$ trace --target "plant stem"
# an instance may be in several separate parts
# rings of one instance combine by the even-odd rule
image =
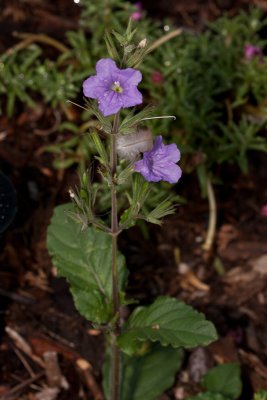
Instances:
[[[55,48],[59,51],[63,53],[64,53],[70,50],[60,42],[55,39],[44,34],[21,33],[17,33],[13,35],[20,38],[23,38],[23,40],[12,47],[6,50],[5,54],[12,54],[17,51],[19,51],[23,49],[28,47],[31,43],[38,42],[47,44]]]
[[[183,29],[179,28],[178,28],[173,31],[172,31],[158,39],[153,43],[151,44],[147,50],[147,53],[149,53],[153,51],[159,47],[163,44],[171,39],[180,35],[183,33]]]
[[[119,113],[117,113],[114,118],[113,127],[111,137],[110,167],[111,173],[111,224],[112,246],[112,291],[113,309],[115,324],[115,328],[112,335],[111,352],[111,400],[119,400],[120,396],[120,350],[117,345],[116,338],[120,331],[120,320],[119,316],[120,312],[120,303],[118,283],[117,249],[117,238],[119,233],[118,218],[117,207],[116,184],[117,158],[116,137],[118,133],[119,123]]]
[[[211,249],[213,245],[215,236],[216,228],[217,216],[217,212],[216,201],[214,192],[213,187],[209,178],[207,178],[207,190],[209,205],[209,218],[208,229],[205,242],[204,243],[202,247],[205,251],[209,252]]]

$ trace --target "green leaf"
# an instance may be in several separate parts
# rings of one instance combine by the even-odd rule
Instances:
[[[237,363],[228,363],[226,364],[219,365],[209,371],[204,377],[202,382],[204,387],[210,392],[219,393],[223,395],[232,399],[236,399],[240,396],[242,389],[242,385],[240,377],[240,365]]]
[[[122,133],[127,134],[136,132],[138,124],[142,123],[143,118],[147,118],[152,117],[155,111],[155,107],[151,106],[146,106],[144,109],[135,114],[134,115],[134,110],[132,111],[128,114],[126,116],[122,121],[119,128],[119,131],[122,135]]]
[[[174,298],[164,297],[160,297],[151,305],[147,307],[140,307],[135,310],[131,316],[126,326],[125,331],[118,339],[119,345],[123,351],[130,355],[135,351],[138,345],[138,341],[158,341],[164,346],[170,345],[174,347],[180,347],[191,348],[200,345],[206,345],[217,339],[216,331],[212,323],[206,320],[203,314],[199,313],[191,307]]]
[[[107,166],[108,164],[108,156],[105,148],[97,132],[96,131],[92,131],[90,137],[90,138],[93,142],[100,157],[99,156],[99,160],[102,164]]]
[[[53,263],[57,268],[60,276],[65,277],[69,283],[75,304],[78,310],[84,317],[93,322],[99,324],[108,322],[112,317],[112,261],[111,238],[108,234],[98,231],[93,228],[89,228],[83,232],[81,230],[81,225],[68,217],[66,211],[73,212],[75,207],[71,204],[65,204],[56,208],[48,230],[47,246],[52,259]],[[124,288],[127,274],[124,264],[124,257],[118,254],[119,286],[120,291]]]
[[[267,391],[263,390],[260,391],[254,394],[253,400],[267,400]]]
[[[186,399],[189,400],[229,400],[229,398],[227,398],[220,394],[216,394],[212,392],[205,392],[189,398]]]
[[[170,347],[162,347],[158,345],[153,345],[149,352],[140,357],[129,357],[123,354],[122,361],[121,396],[121,400],[154,400],[167,389],[172,386],[176,372],[180,369],[183,359],[183,351],[180,349],[174,349]],[[103,384],[105,393],[105,399],[110,400],[110,384],[109,380],[110,374],[110,363],[106,362],[104,366],[104,380]]]
[[[113,39],[109,33],[109,32],[106,31],[104,38],[108,52],[111,58],[117,61],[118,59],[119,61],[119,55],[115,45]]]
[[[134,225],[139,212],[142,207],[148,196],[150,191],[150,187],[148,182],[144,180],[141,174],[134,174],[132,182],[132,198],[130,198],[130,205],[129,209],[125,210],[121,216],[120,221],[120,226],[122,229],[126,229]]]
[[[161,219],[168,215],[174,214],[175,212],[175,208],[172,204],[171,197],[168,197],[168,198],[159,203],[155,208],[155,209],[145,216],[145,218],[148,222],[160,225],[162,223]]]

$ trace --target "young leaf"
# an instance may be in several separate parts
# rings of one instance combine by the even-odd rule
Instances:
[[[175,373],[180,369],[183,359],[183,351],[180,349],[174,349],[170,347],[163,348],[158,345],[153,345],[151,351],[140,357],[129,357],[124,354],[122,358],[121,400],[154,400],[167,389],[173,385]],[[110,364],[109,361],[104,364],[104,380],[103,384],[105,393],[105,399],[110,400],[110,384],[109,380],[110,374]]]
[[[206,320],[203,314],[199,313],[191,307],[174,298],[164,297],[159,297],[153,304],[147,307],[140,307],[135,310],[131,316],[126,326],[125,330],[118,339],[118,343],[123,351],[130,355],[134,353],[138,345],[138,341],[144,341],[149,340],[154,342],[159,341],[163,346],[170,345],[174,347],[180,347],[191,348],[200,345],[206,345],[217,339],[216,331],[212,323]]]
[[[120,228],[126,229],[134,224],[135,220],[136,219],[141,208],[148,196],[150,190],[149,183],[143,179],[143,177],[139,174],[134,174],[132,184],[132,197],[130,200],[130,206],[122,215],[120,219]]]
[[[153,210],[148,214],[144,217],[148,222],[160,225],[162,223],[161,219],[168,215],[174,214],[175,212],[175,208],[172,204],[171,198],[169,197],[161,202],[156,206],[154,210]]]
[[[93,130],[90,136],[90,137],[92,140],[100,157],[99,159],[102,164],[104,165],[108,165],[108,156],[105,148],[97,132]]]
[[[108,31],[106,31],[104,38],[106,45],[108,51],[111,58],[115,60],[119,60],[119,55],[115,45],[113,39]]]
[[[53,263],[57,268],[60,276],[65,277],[69,283],[75,304],[78,310],[84,317],[93,322],[99,324],[108,322],[112,317],[112,278],[111,263],[112,258],[111,249],[111,237],[105,233],[97,231],[93,228],[89,228],[84,232],[81,231],[81,226],[67,216],[65,211],[74,211],[73,204],[65,204],[56,208],[52,220],[48,229],[48,236],[47,243],[49,252],[52,258]],[[118,255],[119,283],[120,290],[123,290],[126,278],[126,270],[124,264],[124,259],[122,255]]]
[[[219,393],[227,397],[232,399],[236,399],[241,395],[242,385],[240,377],[240,365],[237,363],[228,363],[226,364],[219,365],[209,371],[204,377],[202,383],[205,388],[210,392]]]
[[[155,110],[156,109],[152,106],[147,106],[136,114],[134,114],[134,110],[127,115],[122,121],[119,128],[119,133],[124,134],[132,133],[136,132],[138,124],[141,124],[143,118],[148,118],[152,116]]]

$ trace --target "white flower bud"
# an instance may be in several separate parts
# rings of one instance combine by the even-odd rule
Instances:
[[[70,198],[75,198],[75,195],[73,191],[71,190],[73,189],[69,189],[69,192],[68,190]]]
[[[145,38],[139,42],[138,47],[139,48],[145,48],[147,44],[147,39]]]

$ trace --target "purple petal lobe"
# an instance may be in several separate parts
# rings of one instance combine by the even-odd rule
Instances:
[[[133,86],[124,90],[124,91],[121,96],[123,107],[124,108],[132,107],[142,103],[142,95],[139,91],[135,86]]]
[[[105,58],[98,61],[96,65],[96,69],[97,75],[104,76],[110,76],[115,72],[119,71],[119,70],[116,65],[115,61],[109,58]]]
[[[122,82],[127,83],[127,85],[136,85],[141,82],[142,78],[142,75],[140,71],[132,69],[133,68],[126,68],[128,69],[120,70],[120,74]]]
[[[118,94],[112,91],[111,91],[102,96],[99,100],[99,108],[103,115],[106,116],[112,115],[117,113],[121,108],[121,100]]]
[[[90,77],[83,82],[83,92],[86,97],[97,99],[100,93],[102,93],[104,89],[104,87],[102,83],[97,76],[94,76]]]

